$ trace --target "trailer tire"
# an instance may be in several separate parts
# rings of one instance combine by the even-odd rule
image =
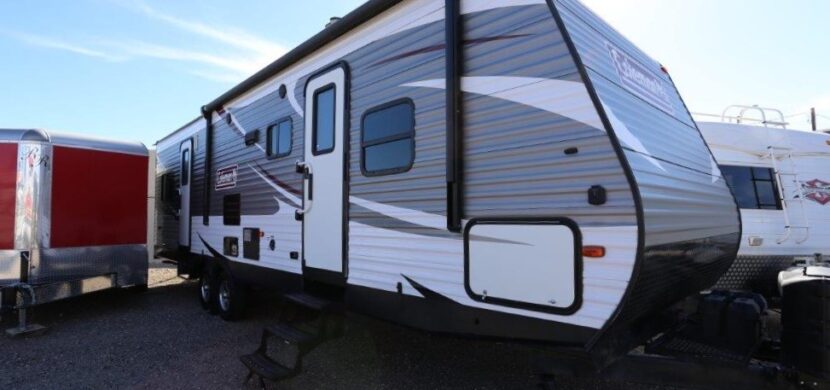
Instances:
[[[233,321],[241,319],[244,315],[246,307],[247,293],[247,289],[242,284],[238,282],[227,272],[221,272],[217,278],[216,301],[216,306],[219,316],[226,321]]]
[[[201,274],[199,281],[199,297],[200,303],[203,309],[209,311],[214,315],[216,312],[216,295],[215,293],[217,284],[216,281],[216,273],[212,267],[210,268],[206,268]]]

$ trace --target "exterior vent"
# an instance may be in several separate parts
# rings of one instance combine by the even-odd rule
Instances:
[[[329,21],[325,26],[327,28],[333,25],[339,21],[342,20],[340,19],[342,18],[334,16],[336,17],[331,17]]]

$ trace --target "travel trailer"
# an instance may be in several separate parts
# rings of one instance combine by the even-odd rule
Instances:
[[[483,1],[371,0],[202,108],[203,115],[157,142],[158,254],[177,261],[180,273],[201,277],[200,300],[227,320],[241,316],[247,287],[273,288],[342,302],[350,309],[425,330],[516,339],[579,347],[601,360],[615,356],[648,337],[654,314],[714,283],[735,259],[741,234],[738,207],[714,159],[665,69],[575,0],[509,0]]]
[[[148,169],[148,151],[142,144],[107,140],[28,129],[0,129],[0,288],[2,309],[20,309],[20,325],[8,331],[12,335],[38,330],[37,326],[26,323],[26,310],[31,306],[103,289],[132,286],[146,289],[148,278],[147,223]]]
[[[724,111],[721,122],[697,122],[700,130],[713,153],[727,182],[733,191],[740,209],[742,224],[742,237],[737,259],[714,287],[719,288],[759,291],[773,294],[778,291],[777,284],[778,273],[792,265],[795,260],[830,256],[830,135],[821,133],[789,129],[781,111],[755,106],[733,106]]]

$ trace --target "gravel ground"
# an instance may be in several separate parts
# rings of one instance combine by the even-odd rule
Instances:
[[[237,358],[256,349],[263,326],[277,323],[279,312],[274,295],[253,294],[249,316],[244,320],[230,324],[203,311],[198,303],[196,283],[177,278],[174,268],[155,262],[151,265],[150,290],[141,294],[130,291],[108,291],[42,306],[33,313],[33,321],[49,327],[47,334],[23,339],[0,338],[0,389],[51,388],[134,388],[139,389],[240,388],[247,372]],[[535,355],[530,347],[483,340],[473,340],[430,334],[351,314],[347,318],[345,335],[322,345],[305,357],[303,375],[268,388],[295,389],[450,389],[515,389],[536,388],[538,380],[532,369]],[[562,388],[585,389],[632,388],[633,384],[566,380],[559,383]],[[640,389],[654,388],[637,385]]]

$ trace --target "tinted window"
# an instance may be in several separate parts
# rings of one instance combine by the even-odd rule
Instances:
[[[781,209],[777,186],[774,179],[773,169],[767,168],[732,166],[722,166],[721,170],[728,184],[735,195],[737,201],[740,208],[745,209]]]
[[[330,152],[334,149],[335,135],[335,87],[332,85],[316,91],[314,97],[314,115],[313,122],[314,126],[313,133],[313,155],[321,154]]]
[[[269,127],[267,135],[268,146],[267,151],[267,155],[272,158],[285,156],[290,154],[292,146],[292,123],[290,119],[285,119],[276,124]]]
[[[365,175],[371,176],[404,172],[409,170],[414,160],[414,106],[410,99],[385,104],[367,111],[362,120],[362,167]]]
[[[190,149],[186,149],[182,152],[181,167],[181,186],[185,186],[189,184],[190,162]]]

